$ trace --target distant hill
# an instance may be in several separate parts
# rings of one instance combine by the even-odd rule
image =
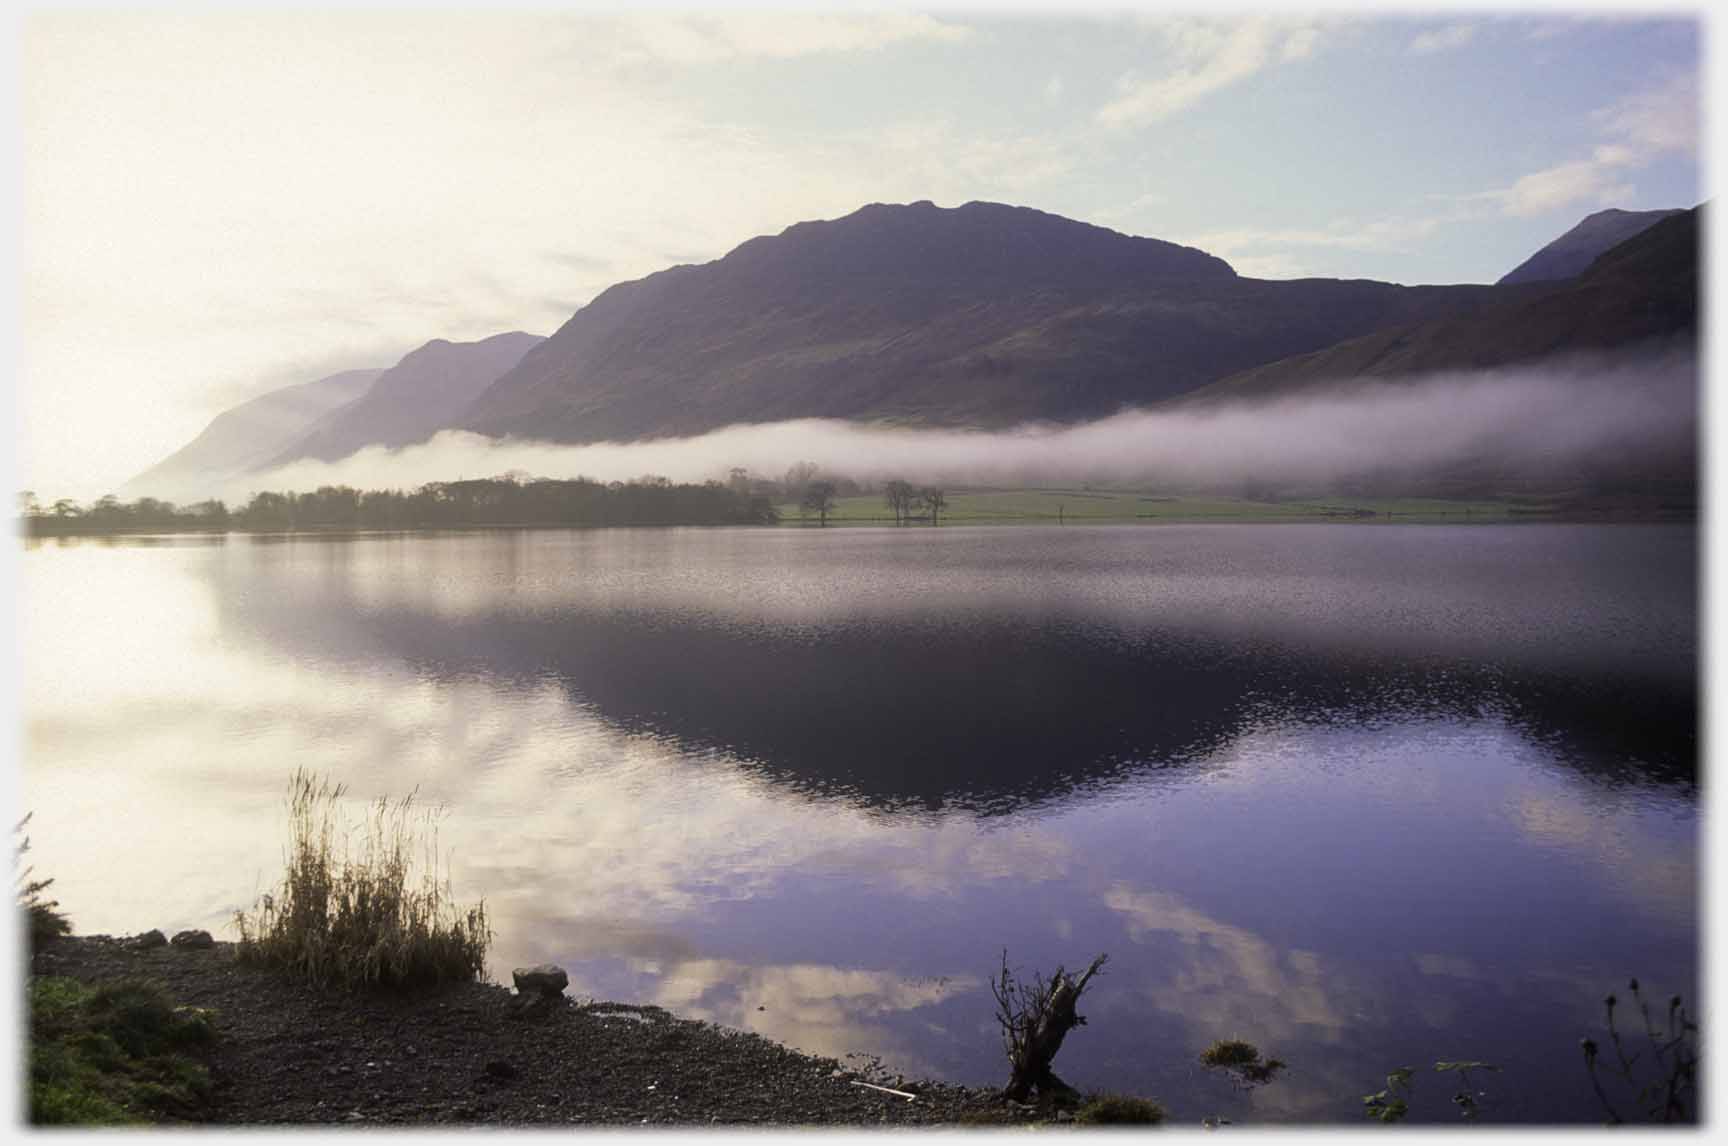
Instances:
[[[1616,209],[1607,209],[1588,216],[1570,230],[1545,246],[1499,280],[1500,285],[1570,279],[1584,272],[1596,258],[1610,249],[1646,230],[1663,219],[1683,212],[1679,209],[1632,212]]]
[[[120,492],[127,497],[153,496],[169,500],[210,497],[223,481],[262,466],[308,432],[321,417],[362,396],[383,372],[382,368],[346,371],[321,379],[272,391],[220,414],[189,444],[125,484]]]
[[[1385,329],[1320,350],[1246,370],[1185,396],[1183,404],[1209,404],[1269,397],[1348,379],[1385,378],[1506,365],[1579,352],[1618,350],[1646,343],[1694,340],[1697,334],[1698,274],[1701,207],[1665,218],[1598,257],[1582,275],[1570,280],[1528,286],[1475,313]]]
[[[1015,206],[974,202],[951,210],[920,203],[868,206],[839,219],[804,223],[748,241],[715,262],[670,269],[609,288],[546,339],[516,331],[472,343],[429,342],[341,402],[333,397],[312,414],[276,422],[295,431],[204,461],[209,446],[195,443],[145,476],[210,475],[192,492],[205,497],[224,477],[308,458],[332,462],[368,446],[404,447],[446,429],[569,443],[692,435],[729,425],[817,417],[909,425],[998,428],[1031,422],[1076,422],[1172,401],[1214,403],[1356,377],[1385,377],[1532,360],[1549,354],[1620,347],[1651,339],[1696,336],[1698,212],[1599,212],[1547,249],[1576,253],[1628,219],[1657,219],[1570,278],[1483,286],[1409,287],[1365,280],[1265,281],[1245,278],[1208,253]],[[245,407],[223,416],[206,433],[252,418]]]
[[[870,205],[838,220],[801,223],[775,236],[752,239],[713,263],[673,268],[605,291],[475,400],[460,425],[485,434],[573,442],[692,434],[735,423],[819,417],[955,426],[999,427],[1033,420],[1078,421],[1169,398],[1245,368],[1323,347],[1389,325],[1469,312],[1493,302],[1506,287],[1407,287],[1369,281],[1309,280],[1273,283],[1240,277],[1221,259],[1177,244],[1131,236],[1023,207],[978,202],[947,210],[921,201],[910,205]]]
[[[455,424],[475,397],[517,363],[543,337],[512,331],[467,344],[436,339],[407,354],[398,364],[379,375],[364,395],[324,416],[301,437],[267,460],[267,468],[302,459],[335,461],[367,446],[398,447],[418,443]]]

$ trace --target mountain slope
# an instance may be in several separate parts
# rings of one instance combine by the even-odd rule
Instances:
[[[267,460],[270,467],[302,459],[335,461],[367,446],[398,447],[418,443],[455,424],[473,399],[518,362],[543,337],[513,331],[470,343],[454,343],[438,338],[414,350],[393,367],[381,374],[362,397],[327,414],[297,441]]]
[[[1499,285],[1570,279],[1584,272],[1598,256],[1647,229],[1663,219],[1682,212],[1676,209],[1633,212],[1615,209],[1607,209],[1588,216],[1570,230],[1545,246],[1499,280]]]
[[[482,433],[571,442],[692,434],[734,423],[825,417],[976,426],[1087,419],[1178,394],[1243,368],[1323,347],[1383,326],[1475,310],[1513,287],[1404,287],[1367,281],[1265,282],[1238,277],[1222,260],[1187,247],[1130,236],[1025,208],[983,202],[947,210],[925,203],[869,206],[838,220],[797,224],[779,235],[751,240],[713,263],[678,267],[608,289],[476,400],[461,424]]]
[[[1268,397],[1351,378],[1382,378],[1491,367],[1579,352],[1613,350],[1659,341],[1696,339],[1697,328],[1700,207],[1664,219],[1597,258],[1582,275],[1567,281],[1539,285],[1534,291],[1470,314],[1383,330],[1321,350],[1247,370],[1196,391],[1184,398],[1184,404],[1205,404]]]
[[[129,497],[150,496],[171,499],[206,497],[228,478],[263,465],[309,431],[324,416],[361,396],[383,372],[382,368],[342,372],[329,377],[276,390],[221,413],[190,443],[125,484],[121,492]]]

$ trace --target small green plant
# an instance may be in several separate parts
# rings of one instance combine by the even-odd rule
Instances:
[[[365,822],[359,848],[350,846],[348,832],[337,845],[344,787],[297,770],[290,783],[287,801],[292,841],[281,888],[262,897],[253,913],[236,913],[241,961],[277,968],[318,986],[415,988],[480,977],[491,936],[483,903],[461,910],[452,903],[449,882],[439,878],[434,812],[414,809],[414,793],[398,801],[379,799]],[[413,855],[423,853],[417,881]]]
[[[1628,1053],[1616,1021],[1617,995],[1609,994],[1604,1001],[1609,1042],[1614,1054],[1613,1061],[1603,1062],[1598,1044],[1587,1036],[1580,1043],[1590,1081],[1611,1125],[1628,1121],[1604,1090],[1602,1073],[1620,1081],[1632,1094],[1628,1108],[1650,1120],[1669,1123],[1695,1120],[1698,1055],[1698,1027],[1689,1016],[1679,995],[1670,997],[1664,1028],[1654,1026],[1648,1004],[1641,994],[1637,978],[1628,983],[1650,1045]]]
[[[71,933],[71,924],[67,916],[58,910],[59,902],[43,899],[43,893],[54,883],[53,879],[33,879],[34,867],[24,866],[18,873],[15,883],[15,899],[25,918],[25,930],[33,951],[56,938]],[[34,812],[28,814],[15,825],[13,832],[18,841],[14,847],[15,866],[21,863],[30,846],[29,838],[24,831]]]
[[[1400,1123],[1408,1114],[1408,1104],[1415,1073],[1413,1068],[1401,1067],[1394,1070],[1386,1076],[1387,1087],[1380,1091],[1363,1097],[1367,1116],[1383,1123]]]
[[[1287,1064],[1276,1058],[1262,1059],[1260,1050],[1253,1044],[1237,1039],[1222,1039],[1216,1041],[1199,1055],[1199,1060],[1206,1068],[1221,1070],[1233,1077],[1239,1085],[1248,1088],[1270,1083]]]
[[[1166,1116],[1166,1109],[1156,1101],[1130,1096],[1111,1094],[1094,1095],[1076,1111],[1074,1121],[1079,1124],[1098,1125],[1131,1124],[1154,1125],[1163,1123]]]
[[[1468,1121],[1474,1121],[1480,1112],[1479,1098],[1485,1097],[1485,1092],[1478,1090],[1471,1076],[1471,1071],[1496,1072],[1500,1069],[1494,1065],[1478,1061],[1442,1061],[1434,1063],[1435,1072],[1457,1073],[1461,1089],[1454,1093],[1452,1101],[1459,1107],[1461,1117]]]
[[[30,1122],[37,1124],[111,1125],[175,1119],[197,1119],[210,1093],[209,1073],[197,1059],[216,1039],[212,1013],[198,1008],[177,1007],[158,984],[131,978],[90,987],[70,978],[38,976],[30,980],[28,995],[30,1015]]]
[[[1399,1067],[1387,1075],[1385,1089],[1363,1097],[1366,1116],[1384,1123],[1401,1122],[1408,1116],[1416,1072],[1412,1067]],[[1441,1060],[1435,1063],[1433,1069],[1439,1073],[1456,1073],[1462,1088],[1454,1093],[1452,1100],[1465,1120],[1474,1122],[1480,1112],[1480,1099],[1486,1094],[1477,1089],[1470,1072],[1496,1072],[1500,1068],[1487,1062],[1462,1060],[1452,1061]]]

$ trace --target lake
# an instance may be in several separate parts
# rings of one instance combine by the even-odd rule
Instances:
[[[1362,1100],[1396,1066],[1483,1059],[1484,1121],[1601,1121],[1577,1045],[1602,1034],[1601,997],[1636,974],[1658,1001],[1699,994],[1698,537],[1692,526],[1232,524],[1007,528],[694,529],[105,539],[32,543],[22,555],[23,806],[34,811],[31,857],[81,934],[203,927],[231,939],[230,920],[280,874],[288,775],[303,766],[347,783],[358,801],[410,792],[448,807],[439,829],[458,899],[485,898],[496,932],[490,973],[548,960],[570,971],[573,995],[660,1005],[828,1055],[871,1054],[908,1075],[990,1085],[1007,1080],[988,985],[1004,958],[1026,973],[1110,956],[1056,1065],[1073,1085],[1160,1097],[1180,1124],[1220,1114],[1239,1122],[1362,1121]],[[1243,1037],[1290,1065],[1277,1081],[1248,1093],[1198,1066],[1198,1052],[1220,1037]],[[1416,1116],[1456,1121],[1448,1077],[1428,1071],[1416,1084]]]

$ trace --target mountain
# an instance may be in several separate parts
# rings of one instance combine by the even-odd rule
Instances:
[[[1242,369],[1324,347],[1390,325],[1474,311],[1522,287],[1406,287],[1370,281],[1311,280],[1268,282],[1239,277],[1222,259],[1176,244],[1128,235],[1022,207],[976,202],[948,210],[923,203],[868,206],[837,220],[801,223],[777,235],[752,239],[715,262],[677,267],[606,290],[475,400],[460,425],[485,434],[571,442],[692,434],[735,423],[819,417],[996,428],[1032,420],[1077,421],[1171,397]]]
[[[1272,396],[1352,378],[1383,378],[1499,366],[1577,352],[1619,350],[1644,344],[1696,340],[1701,207],[1671,215],[1599,256],[1582,275],[1569,280],[1510,289],[1521,292],[1471,314],[1388,328],[1320,350],[1246,370],[1185,396],[1183,404],[1209,404]]]
[[[1570,279],[1584,272],[1598,256],[1642,232],[1663,219],[1682,212],[1678,209],[1632,212],[1616,209],[1607,209],[1588,216],[1570,230],[1545,246],[1499,280],[1499,285]]]
[[[398,447],[418,443],[455,424],[475,397],[515,365],[544,338],[521,332],[510,332],[463,344],[436,338],[410,353],[393,367],[383,372],[363,395],[325,415],[302,436],[270,458],[262,469],[304,459],[335,461],[367,446]]]
[[[342,372],[322,379],[275,390],[220,414],[190,443],[124,485],[121,491],[126,497],[153,496],[166,499],[210,497],[224,480],[262,466],[302,436],[323,416],[363,395],[384,370],[366,369]]]

